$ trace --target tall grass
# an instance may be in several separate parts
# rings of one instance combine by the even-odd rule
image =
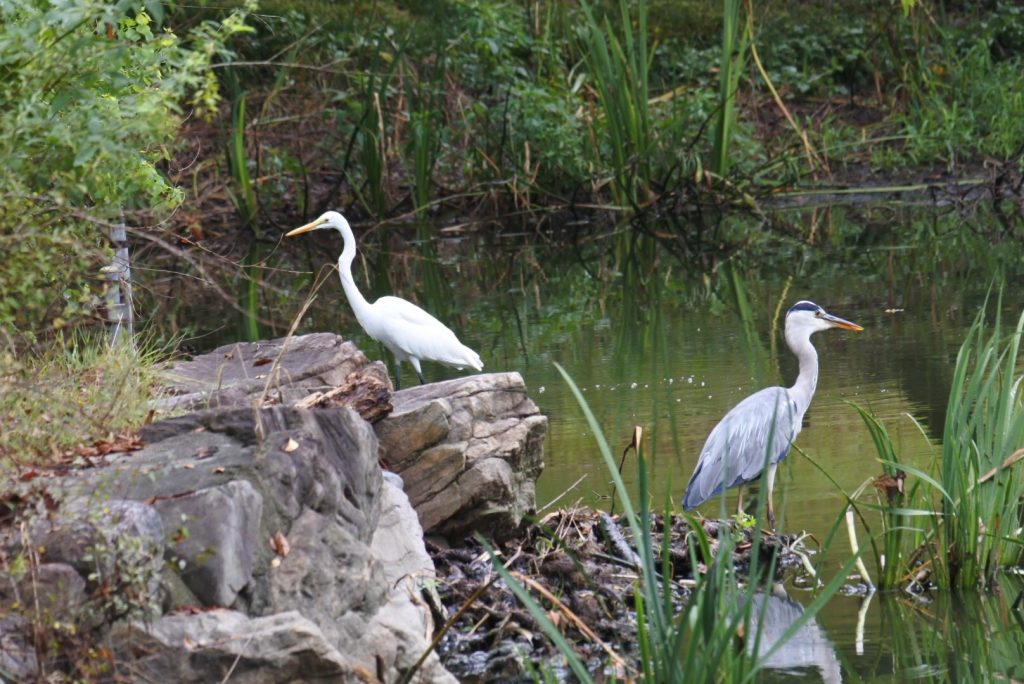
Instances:
[[[734,556],[736,541],[728,525],[721,525],[714,540],[702,524],[691,518],[692,535],[686,543],[693,568],[701,561],[707,564],[707,571],[696,576],[688,602],[679,615],[675,614],[673,594],[675,587],[669,550],[672,536],[666,533],[658,555],[651,538],[652,518],[646,457],[641,446],[637,449],[638,493],[635,506],[620,474],[613,454],[594,415],[577,386],[562,367],[555,364],[583,412],[623,508],[622,518],[627,524],[637,551],[637,584],[634,595],[638,650],[638,671],[618,674],[627,680],[656,684],[715,681],[752,682],[764,663],[809,622],[840,587],[857,557],[853,556],[803,612],[786,626],[777,640],[764,644],[761,639],[769,602],[762,599],[762,580],[773,577],[776,560],[763,561],[761,533],[754,532],[746,584],[738,579]],[[492,553],[492,560],[502,577],[567,660],[570,668],[581,682],[595,681],[560,630],[548,619],[542,607]]]
[[[635,23],[631,11],[631,2],[619,0],[619,31],[615,29],[610,18],[599,21],[588,2],[580,3],[587,23],[583,34],[586,64],[594,80],[601,110],[598,120],[603,128],[611,158],[609,164],[614,175],[613,192],[616,202],[623,206],[634,205],[640,201],[640,191],[648,189],[652,179],[651,154],[656,144],[649,109],[649,74],[650,66],[648,44],[647,1],[641,0],[635,3]]]
[[[1018,115],[1024,105],[1024,79],[1019,60],[1000,62],[993,58],[988,42],[981,40],[962,54],[947,47],[943,68],[949,72],[940,77],[927,68],[934,60],[934,56],[919,56],[923,66],[918,71],[926,76],[918,88],[911,91],[914,95],[899,118],[908,138],[904,152],[912,163],[945,162],[949,167],[986,154],[1002,158],[1018,154],[1024,130],[1024,119]]]
[[[368,70],[364,80],[361,95],[362,113],[353,133],[352,143],[358,144],[360,167],[362,174],[361,182],[346,163],[343,169],[352,184],[352,189],[368,213],[379,219],[385,218],[391,210],[393,193],[389,177],[389,158],[388,154],[389,140],[385,114],[389,94],[392,90],[392,80],[402,59],[394,59],[392,64],[386,67],[376,63]],[[339,125],[343,119],[339,118]]]
[[[983,310],[976,318],[958,355],[947,411],[940,473],[943,490],[941,527],[943,547],[948,554],[948,583],[952,587],[993,586],[997,572],[1006,566],[1019,564],[1024,556],[1021,535],[1021,515],[1024,486],[1020,465],[1011,461],[1024,445],[1024,405],[1019,391],[1021,378],[1017,373],[1024,314],[1009,335],[1005,336],[999,314],[989,329]]]
[[[413,163],[413,188],[412,192],[413,204],[418,214],[423,215],[432,198],[432,175],[440,144],[436,126],[432,112],[428,111],[415,111],[410,113],[410,151]]]
[[[149,404],[158,384],[154,367],[160,353],[142,344],[137,355],[126,345],[109,346],[102,335],[77,334],[69,337],[59,335],[52,347],[38,356],[16,355],[8,350],[0,353],[0,477],[11,467],[43,464],[62,459],[68,451],[80,445],[90,445],[98,440],[110,440],[115,433],[141,426],[149,411]]]
[[[876,535],[871,522],[873,517],[862,514],[875,553],[876,565],[875,577],[879,588],[888,589],[912,586],[917,576],[919,563],[926,563],[929,568],[935,563],[934,548],[929,542],[938,516],[932,507],[932,487],[921,477],[902,477],[903,492],[899,491],[901,475],[906,476],[906,469],[915,472],[914,468],[901,463],[890,436],[884,425],[864,409],[854,405],[868,429],[883,469],[883,475],[878,487],[878,504],[866,506],[881,513],[880,530]],[[850,497],[857,500],[860,491]]]
[[[233,184],[232,201],[241,220],[245,226],[251,227],[256,219],[257,203],[254,185],[248,169],[248,159],[245,140],[246,118],[246,96],[244,92],[239,92],[232,103],[231,118],[231,126],[228,143],[228,161]]]
[[[385,166],[386,155],[381,137],[378,133],[365,129],[360,137],[361,146],[362,167],[365,177],[365,184],[361,193],[363,202],[369,212],[378,218],[386,216],[391,207],[385,182],[386,171]]]
[[[721,41],[721,59],[719,75],[719,102],[716,114],[712,155],[711,171],[721,176],[727,174],[730,164],[729,148],[736,122],[735,98],[746,59],[746,33],[740,29],[742,0],[723,0],[723,23]]]
[[[242,275],[239,283],[240,317],[240,333],[246,339],[253,341],[260,339],[258,317],[260,298],[260,251],[257,240],[261,237],[257,217],[258,208],[254,183],[249,172],[245,138],[246,120],[246,96],[244,92],[236,92],[232,106],[231,125],[228,144],[228,159],[233,185],[231,197],[243,226],[248,227],[255,239],[251,242],[242,263]]]
[[[879,422],[861,410],[886,474],[894,477],[899,469],[906,471],[909,490],[898,498],[882,503],[881,552],[884,556],[883,587],[924,576],[943,588],[994,588],[999,571],[1024,562],[1024,543],[1021,538],[1024,495],[1024,406],[1020,393],[1020,346],[1024,325],[1024,313],[1007,335],[998,314],[990,326],[982,309],[974,321],[959,352],[948,400],[941,458],[932,473],[900,463],[887,432]]]

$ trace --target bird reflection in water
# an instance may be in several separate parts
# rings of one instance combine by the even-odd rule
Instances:
[[[819,670],[823,683],[828,684],[842,682],[841,666],[833,644],[829,640],[824,631],[812,618],[801,626],[795,634],[760,663],[762,667],[785,672],[803,668],[815,668]],[[759,638],[751,637],[748,641],[749,648],[753,649],[756,642],[759,659],[769,653],[792,625],[804,615],[804,606],[789,597],[781,585],[776,584],[770,593],[756,593],[753,598],[750,632],[755,636],[760,629]]]

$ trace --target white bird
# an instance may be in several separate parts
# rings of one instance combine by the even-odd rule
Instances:
[[[484,367],[478,353],[461,343],[451,330],[426,311],[410,302],[394,296],[381,297],[371,304],[362,295],[357,287],[352,274],[352,264],[356,254],[356,241],[348,221],[338,212],[328,211],[313,221],[287,233],[286,238],[314,230],[330,228],[340,231],[344,241],[344,248],[338,260],[338,269],[343,289],[359,323],[368,335],[388,348],[395,357],[396,389],[401,388],[401,363],[406,360],[413,366],[421,382],[425,383],[420,364],[421,360],[434,361],[460,370],[467,367],[480,371]]]
[[[682,500],[683,507],[689,511],[727,489],[758,480],[766,464],[767,509],[770,526],[774,531],[775,521],[772,493],[778,463],[787,456],[791,445],[802,428],[802,419],[810,404],[816,388],[819,367],[817,353],[810,341],[811,334],[832,328],[860,331],[862,327],[827,312],[821,306],[809,301],[799,301],[786,312],[785,337],[787,344],[799,361],[799,373],[794,386],[765,388],[746,398],[729,411],[711,432],[703,448]],[[742,489],[739,503],[742,511]]]

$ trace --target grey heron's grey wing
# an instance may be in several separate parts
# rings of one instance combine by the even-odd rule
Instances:
[[[760,475],[767,458],[770,464],[776,463],[787,454],[793,439],[799,431],[801,416],[797,415],[797,406],[786,387],[772,387],[761,390],[746,398],[729,411],[711,432],[705,444],[683,499],[683,508],[690,510],[727,489],[757,479]]]

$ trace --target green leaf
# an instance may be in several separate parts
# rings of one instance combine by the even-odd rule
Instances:
[[[53,116],[59,113],[77,94],[77,89],[65,89],[56,94],[51,101],[50,110],[50,115]]]

